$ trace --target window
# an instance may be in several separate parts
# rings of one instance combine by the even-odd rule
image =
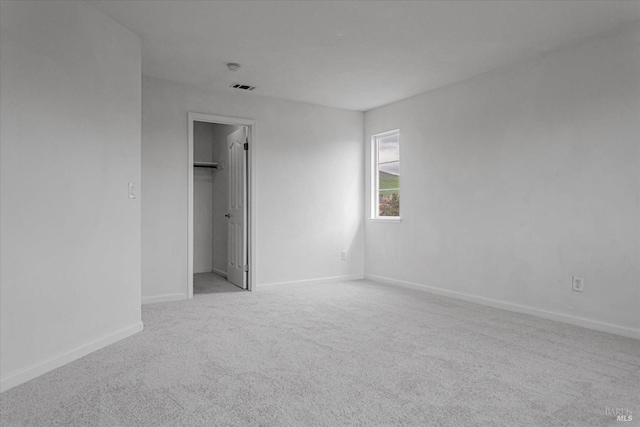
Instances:
[[[372,200],[372,219],[399,219],[400,215],[400,168],[399,145],[399,131],[396,130],[372,136],[372,184],[373,191]]]

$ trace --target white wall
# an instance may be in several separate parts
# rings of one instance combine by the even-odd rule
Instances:
[[[378,132],[399,128],[401,133],[402,223],[386,224],[366,221],[366,275],[401,284],[421,285],[474,300],[633,336],[640,336],[639,208],[640,80],[640,30],[637,25],[560,51],[365,113],[366,139]],[[571,277],[575,274],[585,277],[585,293],[571,292]],[[371,186],[367,181],[367,204]]]
[[[207,168],[194,168],[194,261],[194,273],[211,272],[213,252],[213,183],[215,171]],[[194,161],[201,162],[213,162],[213,142],[214,124],[202,122],[194,122]]]
[[[363,197],[363,180],[362,113],[328,108],[232,92],[212,92],[198,87],[151,78],[143,78],[143,117],[142,121],[143,179],[145,191],[143,202],[143,295],[147,301],[187,297],[187,181],[188,177],[187,116],[188,111],[210,114],[255,119],[257,136],[253,148],[256,162],[257,263],[251,267],[257,270],[257,285],[331,277],[360,277],[363,273]],[[346,248],[352,253],[348,261],[340,261],[340,252]]]
[[[3,2],[0,11],[1,208],[0,271],[0,365],[2,390],[9,388],[119,339],[141,330],[140,199],[128,200],[127,183],[134,182],[140,195],[141,43],[138,37],[86,4],[73,2]]]

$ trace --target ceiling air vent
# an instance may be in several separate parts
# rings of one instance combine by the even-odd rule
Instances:
[[[232,88],[243,90],[252,91],[257,88],[254,86],[243,84],[235,83],[230,86]]]

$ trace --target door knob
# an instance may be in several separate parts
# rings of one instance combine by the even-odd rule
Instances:
[[[225,217],[230,218],[230,214],[225,214]]]

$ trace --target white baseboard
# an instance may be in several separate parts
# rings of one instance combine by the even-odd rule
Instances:
[[[212,267],[211,270],[211,272],[215,273],[225,278],[229,277],[228,276],[228,273],[225,271]]]
[[[140,321],[132,325],[113,332],[95,340],[87,343],[68,351],[45,360],[10,373],[0,379],[0,392],[3,392],[37,377],[71,362],[109,345],[142,331],[144,324]]]
[[[366,279],[374,281],[423,291],[435,294],[459,299],[480,304],[510,311],[562,322],[578,326],[632,338],[640,339],[640,329],[636,329],[583,318],[567,314],[559,313],[524,305],[488,298],[466,293],[448,290],[426,285],[374,275],[365,275]]]
[[[205,269],[194,270],[194,274],[203,274],[210,273],[212,272],[222,276],[227,277],[227,272],[223,270],[218,269],[214,267],[209,267]]]
[[[259,288],[266,286],[288,285],[295,284],[315,284],[346,281],[359,280],[364,279],[364,275],[346,275],[344,276],[334,276],[303,280],[282,282],[261,283],[256,287]]]
[[[187,299],[187,293],[175,293],[173,294],[165,294],[154,296],[142,297],[142,303],[143,305],[147,304],[165,302],[175,301]]]

